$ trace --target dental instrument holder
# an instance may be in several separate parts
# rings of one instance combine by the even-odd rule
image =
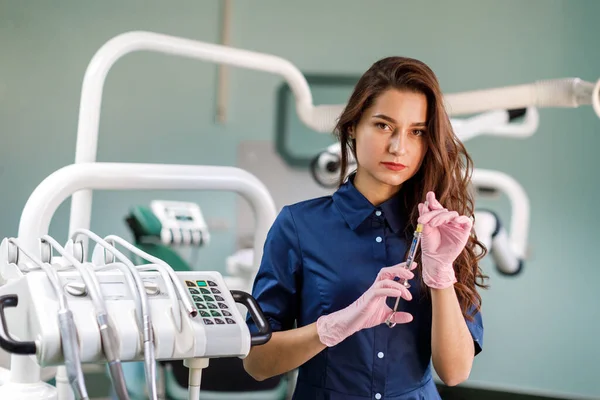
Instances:
[[[422,235],[423,225],[418,223],[416,229],[413,235],[413,239],[411,245],[405,264],[406,269],[410,270],[416,254],[420,241]],[[385,322],[388,327],[392,328],[396,326],[396,322],[393,322],[393,318],[397,311],[400,299],[400,297],[397,297],[394,307],[390,315]],[[398,282],[402,284],[405,288],[410,288],[411,286],[408,281],[402,278],[399,278]],[[429,202],[425,201],[426,208]]]
[[[170,312],[171,304],[163,278],[158,272],[141,272],[144,281],[154,283],[148,291],[151,313],[155,321],[162,322],[153,326],[156,336],[155,348],[157,360],[195,359],[200,360],[215,357],[245,357],[252,346],[265,344],[271,338],[271,329],[256,301],[247,293],[234,290],[228,291],[222,277],[218,272],[195,271],[177,273],[177,277],[186,288],[199,313],[198,317],[190,318],[182,309],[183,329],[178,330],[171,318],[165,318]],[[39,271],[33,271],[0,287],[0,347],[9,352],[21,355],[34,355],[40,366],[63,365],[64,359],[60,343],[60,327],[55,317],[58,310],[58,302],[46,274]],[[118,358],[123,361],[141,361],[143,357],[139,328],[135,320],[135,304],[125,283],[125,278],[119,270],[96,273],[102,291],[106,293],[106,308],[115,325],[116,335],[121,341]],[[59,280],[67,295],[74,318],[81,354],[81,363],[105,363],[105,359],[94,319],[93,304],[86,290],[82,290],[82,278],[76,270],[58,271]],[[258,332],[251,334],[236,303],[244,305],[258,326]],[[14,400],[29,399],[16,390],[6,393],[0,385],[3,400]],[[199,383],[199,366],[208,365],[207,361],[185,362],[193,367],[193,377]],[[18,313],[10,319],[10,333],[5,308],[18,306]],[[55,393],[38,399],[57,399]],[[30,342],[18,341],[14,339],[37,338]]]

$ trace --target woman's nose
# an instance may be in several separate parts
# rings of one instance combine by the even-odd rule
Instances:
[[[398,134],[392,135],[389,148],[390,153],[395,154],[397,154],[401,156],[406,154],[406,141],[403,134],[399,133]]]

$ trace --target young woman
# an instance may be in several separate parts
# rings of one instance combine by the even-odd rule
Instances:
[[[442,94],[436,77],[429,67],[417,60],[392,56],[376,62],[360,79],[336,127],[343,154],[340,187],[334,194],[284,207],[269,232],[253,292],[274,332],[268,344],[253,348],[244,362],[246,371],[258,381],[300,368],[294,398],[303,400],[414,399],[440,399],[432,377],[431,364],[444,384],[457,385],[468,378],[474,358],[482,349],[483,330],[477,286],[485,287],[478,279],[483,278],[477,262],[486,252],[472,230],[473,202],[469,189],[472,161],[454,133],[444,108]],[[417,223],[424,224],[421,248],[411,270],[406,270],[404,260]],[[357,161],[357,170],[346,179],[347,151],[352,151]],[[401,298],[393,329],[385,324],[397,297]],[[407,279],[411,286],[407,290],[397,278]],[[248,320],[252,332],[257,328]]]

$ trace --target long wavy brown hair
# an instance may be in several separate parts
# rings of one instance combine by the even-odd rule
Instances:
[[[339,186],[347,179],[348,157],[350,150],[356,159],[355,141],[350,138],[350,129],[356,127],[365,111],[372,106],[376,98],[388,89],[416,92],[425,95],[427,100],[427,129],[424,137],[427,144],[427,150],[421,166],[415,175],[403,184],[400,193],[404,200],[404,208],[410,211],[406,228],[406,233],[411,235],[416,227],[418,216],[417,204],[425,200],[426,193],[432,190],[443,207],[474,218],[474,203],[470,185],[473,163],[464,146],[455,134],[444,106],[443,97],[436,75],[428,66],[419,60],[403,57],[387,57],[376,62],[365,72],[356,85],[334,131],[341,144],[342,151]],[[453,264],[457,281],[455,287],[463,315],[471,321],[474,312],[479,311],[481,307],[481,297],[477,291],[476,286],[488,288],[484,281],[487,277],[482,273],[478,261],[486,255],[487,249],[478,239],[473,230],[464,249]],[[421,254],[419,250],[416,260],[421,268]]]

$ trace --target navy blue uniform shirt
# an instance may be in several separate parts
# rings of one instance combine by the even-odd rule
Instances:
[[[273,225],[265,242],[262,262],[254,284],[253,294],[262,309],[274,332],[292,329],[314,323],[320,316],[332,313],[348,306],[362,295],[373,283],[380,269],[403,262],[412,235],[404,232],[406,215],[398,195],[375,208],[354,186],[350,179],[332,195],[305,201],[283,208]],[[420,290],[420,277],[415,269],[415,278],[410,281],[413,298],[410,302],[400,299],[399,310],[411,313],[414,318],[412,322],[390,328],[384,324],[357,332],[337,345],[324,350],[300,367],[294,398],[300,400],[340,400],[387,399],[402,400],[439,399],[431,371],[431,333],[432,319],[430,298]],[[483,332],[481,315],[477,313],[473,322],[466,321],[473,338],[476,354],[481,351]],[[251,332],[258,330],[249,317],[247,322]],[[389,298],[387,302],[392,308],[396,299]]]

